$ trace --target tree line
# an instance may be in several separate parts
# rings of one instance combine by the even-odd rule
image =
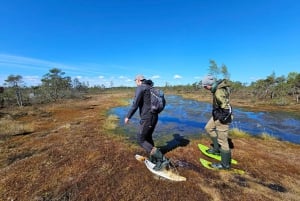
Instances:
[[[54,102],[64,99],[73,98],[82,98],[87,94],[102,93],[118,89],[124,90],[124,88],[131,90],[133,87],[113,87],[113,83],[108,89],[104,85],[98,86],[89,86],[89,83],[80,82],[78,78],[73,79],[65,74],[61,69],[55,68],[49,70],[49,72],[42,77],[40,86],[27,87],[23,82],[21,75],[9,75],[5,82],[4,87],[0,87],[0,107],[11,106],[21,106]],[[208,72],[217,78],[229,80],[233,94],[237,94],[241,98],[250,98],[256,100],[261,100],[269,102],[271,104],[286,105],[292,102],[299,103],[300,85],[300,74],[296,72],[290,72],[287,77],[283,76],[277,77],[274,72],[264,79],[257,80],[249,85],[245,83],[230,81],[230,74],[225,64],[218,66],[214,60],[210,60],[209,63]],[[167,84],[162,88],[173,92],[188,93],[194,92],[201,93],[202,88],[201,81],[192,84],[184,85],[171,86]]]
[[[49,73],[45,74],[41,80],[42,84],[38,86],[26,87],[22,79],[23,79],[21,75],[9,75],[5,82],[4,87],[2,87],[1,100],[1,107],[8,106],[17,105],[21,107],[25,105],[29,105],[36,104],[54,102],[62,99],[80,97],[87,92],[88,87],[85,83],[81,83],[76,77],[73,81],[70,76],[64,76],[66,73],[57,68],[52,68],[54,69],[49,70]]]
[[[283,76],[276,77],[275,71],[264,79],[260,79],[249,84],[238,81],[234,81],[230,80],[230,74],[226,65],[223,63],[220,67],[213,59],[209,61],[208,73],[219,79],[225,79],[229,80],[231,90],[232,94],[239,98],[244,99],[249,99],[253,101],[262,101],[269,104],[278,105],[286,105],[295,103],[299,104],[300,84],[300,73],[296,72],[290,72],[287,77]],[[202,87],[201,81],[193,83],[192,85],[185,85],[171,86],[166,83],[165,88],[182,93],[205,93],[201,91],[205,91]]]

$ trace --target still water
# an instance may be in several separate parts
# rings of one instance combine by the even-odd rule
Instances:
[[[179,96],[172,95],[166,97],[167,105],[164,111],[159,116],[159,121],[153,136],[154,140],[159,137],[161,139],[170,140],[174,135],[183,137],[189,139],[197,137],[205,133],[204,127],[211,115],[211,104],[185,99]],[[252,135],[261,135],[262,133],[266,133],[281,140],[290,142],[300,144],[300,115],[282,112],[252,112],[238,108],[233,108],[234,115],[234,119],[231,125],[231,128],[237,128]],[[130,124],[124,125],[124,119],[130,106],[131,105],[124,107],[119,107],[111,109],[110,114],[117,115],[120,119],[119,128],[124,130],[126,134],[129,138],[134,139],[138,131],[139,121],[138,110],[130,121]]]

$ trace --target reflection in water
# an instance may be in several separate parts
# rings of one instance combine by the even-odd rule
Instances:
[[[172,140],[174,138],[174,134],[188,138],[196,137],[205,132],[204,127],[211,115],[211,104],[190,100],[185,100],[178,96],[166,96],[167,105],[166,108],[159,116],[159,120],[154,135],[154,140],[159,137],[160,141],[163,137],[165,142]],[[234,118],[231,128],[237,128],[253,135],[259,135],[263,133],[267,133],[270,135],[286,141],[300,144],[300,117],[289,113],[281,112],[251,112],[237,108],[233,108]],[[125,107],[112,108],[111,113],[118,115],[120,118],[120,127],[124,128],[129,137],[133,139],[138,131],[138,120],[139,122],[138,111],[131,120],[129,125],[124,126],[124,118],[130,106]]]

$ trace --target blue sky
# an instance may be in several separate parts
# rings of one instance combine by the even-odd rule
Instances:
[[[296,0],[159,0],[27,0],[0,0],[0,86],[9,75],[22,75],[25,85],[36,85],[40,83],[40,79],[53,68],[59,68],[68,76],[93,85],[134,86],[133,78],[137,74],[143,74],[157,85],[163,86],[167,83],[171,85],[196,83],[208,73],[209,59],[215,60],[218,66],[226,65],[233,81],[239,81],[243,83],[250,83],[255,80],[265,78],[274,72],[278,76],[287,76],[289,72],[299,72],[300,66],[300,1]]]

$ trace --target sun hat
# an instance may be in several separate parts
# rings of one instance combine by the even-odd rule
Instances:
[[[215,80],[215,79],[212,75],[209,75],[205,76],[202,80],[202,86],[212,86],[214,84]]]

